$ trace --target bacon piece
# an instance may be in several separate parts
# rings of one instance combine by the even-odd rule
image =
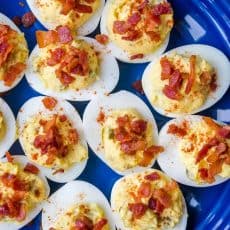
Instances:
[[[70,129],[68,135],[68,139],[71,144],[76,144],[77,143],[79,139],[79,135],[76,129]]]
[[[210,88],[212,92],[216,91],[217,87],[218,87],[217,82],[217,77],[215,72],[211,77],[212,79],[211,78]]]
[[[153,14],[159,16],[165,14],[172,14],[172,8],[170,4],[171,3],[165,2],[164,2],[153,6],[152,11]]]
[[[75,222],[75,228],[79,230],[93,229],[93,223],[91,219],[90,219],[86,216],[82,216],[78,218]]]
[[[172,74],[173,68],[170,62],[167,58],[168,57],[164,57],[160,59],[161,69],[161,80],[169,79],[170,75]]]
[[[101,110],[98,115],[97,118],[97,122],[100,123],[104,123],[105,121],[105,115],[103,111]]]
[[[60,0],[58,1],[62,4],[62,8],[60,13],[64,15],[66,15],[72,10],[73,10],[76,4],[76,1],[74,0]]]
[[[153,210],[154,211],[158,214],[160,215],[163,211],[164,210],[164,206],[159,202],[160,201],[151,197],[148,202],[148,205],[149,209]]]
[[[57,77],[64,86],[67,86],[72,83],[75,79],[75,78],[63,71],[58,69],[58,70],[55,71]]]
[[[196,60],[196,56],[194,55],[193,54],[190,58],[189,63],[190,61],[190,72],[188,80],[185,91],[186,94],[189,94],[191,90],[194,83],[195,77]]]
[[[149,36],[151,40],[155,42],[159,42],[161,38],[159,33],[153,31],[150,31],[146,32],[148,36]]]
[[[169,86],[174,89],[176,90],[180,88],[181,84],[183,79],[182,78],[179,70],[175,70],[170,76],[169,81]]]
[[[159,173],[155,172],[154,172],[150,174],[149,174],[144,177],[146,180],[153,181],[160,179],[160,177]]]
[[[8,207],[7,204],[2,204],[4,205],[0,205],[0,218],[3,217],[8,216],[10,212]]]
[[[219,143],[217,147],[216,148],[216,152],[219,154],[221,154],[227,151],[228,147],[229,146],[225,143]]]
[[[127,114],[123,116],[117,118],[116,122],[119,127],[123,127],[126,126],[127,122],[128,124],[130,120],[128,115]]]
[[[131,56],[130,55],[130,60],[141,59],[144,57],[144,54],[140,53],[139,54],[135,54]]]
[[[167,131],[168,134],[172,134],[177,136],[180,137],[184,137],[187,133],[187,128],[185,127],[181,127],[175,124],[170,124]]]
[[[42,100],[42,102],[46,109],[51,110],[53,110],[57,104],[57,100],[55,98],[51,97],[44,97]]]
[[[178,100],[177,101],[181,99],[181,94],[176,90],[168,85],[165,85],[163,89],[163,91],[164,95],[170,99],[174,100]]]
[[[204,117],[206,116],[202,117],[202,118],[207,125],[211,128],[217,131],[222,127],[222,126],[215,122],[212,118],[208,117]]]
[[[28,162],[24,168],[24,171],[27,172],[37,175],[39,173],[39,169],[34,165],[29,163]]]
[[[49,59],[48,57],[47,64],[47,65],[51,66],[55,66],[56,64],[60,63],[62,59],[65,55],[66,53],[64,49],[60,48],[56,48],[55,50],[51,51],[50,50],[51,55]]]
[[[123,128],[118,128],[114,129],[114,136],[116,140],[122,142],[120,143],[128,142],[132,140],[132,136]]]
[[[107,35],[103,34],[97,34],[95,38],[96,38],[96,39],[100,44],[105,45],[109,42],[109,37]]]
[[[138,39],[142,36],[142,32],[137,30],[128,30],[127,35],[123,36],[122,37],[123,40],[132,41],[134,41]]]
[[[14,159],[12,155],[8,152],[6,152],[6,157],[8,162],[12,163]]]
[[[158,200],[159,200],[159,201],[165,208],[169,208],[171,204],[171,198],[169,194],[163,189],[158,189],[154,191],[153,197]]]
[[[25,220],[26,216],[26,208],[24,204],[21,204],[19,210],[19,212],[16,218],[16,220],[20,222],[24,220]]]
[[[13,49],[13,46],[10,44],[5,40],[6,41],[0,42],[0,68],[2,65],[7,59]]]
[[[209,177],[210,178],[212,179],[213,178],[220,173],[221,173],[223,164],[224,162],[224,160],[220,159],[212,163],[211,164],[209,167],[208,171]]]
[[[7,34],[11,29],[8,25],[0,24],[0,37],[7,35]]]
[[[63,114],[64,115],[60,115],[59,118],[60,122],[65,122],[67,120],[67,116]]]
[[[226,126],[219,128],[219,130],[217,132],[218,135],[223,138],[230,139],[230,126]]]
[[[1,178],[1,182],[6,186],[9,187],[13,187],[16,180],[16,176],[12,174],[6,173],[4,173],[0,178]]]
[[[145,8],[146,8],[147,4],[148,6],[149,0],[143,0],[143,2],[138,6],[138,10],[141,11]]]
[[[108,223],[107,219],[103,218],[101,219],[94,225],[93,230],[102,230],[104,226]]]
[[[24,27],[28,28],[29,27],[30,27],[35,23],[36,19],[33,13],[32,12],[28,12],[26,13],[22,16],[21,21]]]
[[[134,219],[138,219],[142,217],[145,213],[146,212],[148,207],[147,206],[147,205],[140,203],[134,203],[132,204],[128,204],[128,207],[129,209],[132,213],[132,215]]]
[[[150,196],[152,191],[151,190],[151,184],[147,182],[148,183],[142,182],[139,188],[138,189],[138,196],[143,197],[148,197]]]
[[[51,44],[57,43],[59,41],[58,34],[57,32],[53,30],[47,31],[38,31],[40,30],[36,31],[36,37],[39,48],[43,48]]]
[[[113,26],[113,32],[121,35],[125,34],[125,33],[132,27],[124,21],[114,21]]]
[[[60,43],[65,44],[71,42],[73,39],[73,35],[72,37],[71,30],[66,26],[58,26],[57,29],[56,28],[58,34],[59,40]]]
[[[138,80],[132,83],[132,87],[137,91],[142,94],[144,94],[144,90],[143,89],[141,80]]]
[[[140,21],[141,19],[141,15],[137,12],[134,13],[130,16],[128,17],[127,22],[131,24],[132,26],[136,26]]]
[[[133,147],[133,142],[131,141],[129,142],[127,142],[121,143],[121,151],[122,151],[127,154],[130,155],[134,155],[135,153],[135,151]]]
[[[53,175],[55,175],[59,173],[64,173],[64,169],[59,169],[55,170],[52,174]]]
[[[22,18],[19,16],[14,16],[12,19],[14,23],[18,26],[20,26],[22,23]]]
[[[93,12],[93,10],[91,6],[82,4],[76,3],[75,10],[79,13],[89,13],[89,14]]]
[[[137,120],[135,120],[131,122],[131,131],[132,131],[137,134],[140,135],[146,131],[147,127],[147,122],[145,120],[139,119]]]
[[[3,77],[4,83],[7,86],[11,86],[19,75],[25,70],[26,66],[24,63],[17,63],[12,65],[7,69],[7,70]]]

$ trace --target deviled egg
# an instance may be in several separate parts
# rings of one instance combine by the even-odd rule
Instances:
[[[42,226],[44,230],[57,230],[76,229],[111,230],[115,230],[115,224],[113,220],[113,215],[109,203],[101,191],[94,186],[86,182],[82,181],[72,181],[63,186],[50,197],[47,202],[44,206],[42,214]]]
[[[86,166],[88,155],[88,151],[86,142],[84,138],[82,123],[81,119],[78,113],[72,105],[66,101],[56,99],[49,97],[38,96],[30,99],[23,105],[18,114],[17,118],[17,122],[19,129],[19,141],[27,157],[39,167],[40,167],[46,176],[51,180],[62,183],[72,180],[79,176]]]
[[[146,167],[151,167],[153,164],[158,154],[163,151],[163,147],[157,145],[158,141],[158,130],[153,115],[143,101],[133,94],[126,91],[120,91],[120,92],[96,98],[89,103],[86,108],[83,117],[83,125],[87,140],[90,146],[99,158],[115,171],[119,174],[123,175],[128,173],[142,170]]]
[[[99,23],[102,11],[104,6],[105,0],[82,0],[78,1],[72,0],[26,0],[29,6],[36,17],[47,29],[54,29],[60,25],[65,25],[69,27],[74,30],[77,30],[78,35],[87,35],[93,32],[96,28]]]
[[[143,89],[148,99],[156,111],[163,115],[170,117],[176,117],[185,114],[194,114],[210,107],[223,97],[230,84],[230,79],[228,75],[230,71],[230,65],[226,56],[219,50],[213,47],[205,45],[186,45],[174,49],[164,54],[160,57],[155,59],[149,64],[144,72],[142,80]]]
[[[159,142],[165,147],[165,151],[158,157],[158,162],[162,170],[165,172],[177,181],[183,184],[196,187],[206,187],[222,183],[230,178],[230,127],[227,125],[218,123],[218,122],[210,118],[196,115],[188,115],[186,116],[174,119],[165,124],[165,125],[160,132],[159,137]]]
[[[1,159],[0,162],[0,223],[0,229],[17,230],[21,228],[32,221],[41,211],[45,201],[49,195],[50,189],[46,179],[40,172],[38,168],[30,163],[26,157],[21,155],[12,156],[7,152],[7,158]]]
[[[23,76],[27,65],[27,61],[29,52],[28,50],[27,43],[23,34],[13,22],[6,16],[0,13],[0,93],[8,91],[13,88],[19,83]]]
[[[74,36],[68,27],[59,26],[56,31],[52,30],[47,32],[45,31],[38,31],[36,32],[38,44],[31,53],[29,60],[29,67],[26,73],[26,77],[31,87],[40,93],[69,100],[74,100],[79,101],[90,100],[98,94],[106,94],[112,91],[115,87],[119,79],[119,70],[117,62],[114,57],[110,54],[94,39],[86,37],[78,37],[74,38]]]
[[[124,230],[147,230],[164,229],[185,230],[186,228],[188,215],[185,201],[182,193],[179,188],[178,184],[159,170],[150,169],[143,172],[128,175],[118,180],[113,187],[111,194],[111,206],[114,213],[117,228]]]
[[[171,5],[166,1],[160,1],[152,0],[148,1],[144,0],[108,0],[103,11],[100,25],[101,33],[107,35],[109,38],[110,42],[108,46],[114,56],[123,62],[138,63],[142,63],[150,61],[156,56],[158,56],[165,51],[169,40],[169,34],[173,26],[173,11]]]

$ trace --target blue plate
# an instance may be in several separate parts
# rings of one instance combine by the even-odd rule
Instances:
[[[230,13],[230,0],[171,0],[175,13],[175,26],[172,32],[168,49],[186,44],[195,43],[199,43],[211,45],[220,49],[230,58],[230,21],[229,17]],[[181,185],[187,204],[189,213],[188,225],[188,229],[223,230],[230,229],[230,210],[229,206],[230,182],[228,181],[220,185],[208,188],[194,188]],[[93,152],[90,152],[88,164],[86,168],[79,179],[85,180],[97,186],[109,199],[112,185],[120,177],[98,159]],[[119,84],[115,90],[125,89],[135,93],[145,101],[147,105],[151,108],[145,97],[139,94],[132,89],[131,85],[135,80],[140,79],[146,64],[129,64],[119,63],[120,71],[121,72]],[[39,95],[30,88],[24,78],[17,87],[3,96],[13,110],[15,115],[24,102],[33,96]],[[30,10],[24,0],[0,0],[0,11],[11,18],[17,15],[22,15]],[[201,113],[201,114],[210,116],[217,120],[217,109],[223,110],[230,109],[230,89],[224,97],[213,107]],[[29,29],[20,28],[25,34],[31,51],[35,44],[35,31],[38,29],[43,29],[42,25],[37,22]],[[40,215],[34,221],[22,230],[40,230]],[[157,122],[159,129],[168,119],[158,114],[152,110]],[[20,146],[17,141],[10,150],[13,153],[23,153]],[[87,103],[73,103],[77,110],[82,114]],[[52,193],[63,185],[50,182]],[[100,32],[96,31],[92,36]]]

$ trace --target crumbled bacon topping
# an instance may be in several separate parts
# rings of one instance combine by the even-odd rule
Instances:
[[[45,107],[46,108],[50,110],[53,110],[57,104],[57,100],[55,98],[51,97],[44,97],[42,100],[42,102]]]
[[[182,125],[170,124],[168,128],[167,133],[175,135],[179,137],[183,137],[187,134],[188,128],[188,126],[186,122],[183,122]]]
[[[103,218],[101,219],[95,224],[94,225],[93,230],[102,230],[104,226],[108,223],[107,219]]]
[[[21,19],[22,25],[27,28],[30,27],[35,23],[36,19],[33,13],[32,12],[28,12],[24,14]]]
[[[37,175],[39,173],[39,169],[34,165],[29,163],[28,162],[24,168],[24,171],[27,172]]]
[[[105,114],[101,109],[97,117],[97,122],[100,123],[104,123],[105,119]]]
[[[97,34],[95,37],[98,42],[103,45],[106,45],[109,41],[109,37],[107,35],[103,34]]]
[[[150,174],[149,174],[144,177],[146,180],[153,181],[160,179],[160,177],[159,173],[155,172],[154,172]]]
[[[130,60],[141,59],[144,57],[144,54],[140,53],[139,54],[135,54],[131,56],[130,55]]]
[[[141,80],[138,80],[132,83],[132,87],[138,92],[142,94],[144,94],[144,90],[143,89]]]
[[[6,157],[8,162],[12,163],[14,159],[12,155],[8,152],[6,152]]]

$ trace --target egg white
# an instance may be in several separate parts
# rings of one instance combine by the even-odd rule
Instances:
[[[54,193],[50,197],[46,203],[43,208],[42,215],[42,226],[44,230],[49,230],[62,215],[70,208],[77,204],[82,203],[95,203],[99,205],[103,209],[105,213],[105,217],[106,217],[109,223],[111,230],[115,230],[115,223],[113,219],[113,215],[108,201],[102,192],[97,188],[91,184],[87,182],[81,181],[73,181],[66,184]]]
[[[2,113],[3,117],[3,121],[6,127],[4,136],[2,140],[0,140],[0,158],[4,156],[5,154],[10,148],[15,141],[16,139],[16,124],[14,115],[11,109],[7,103],[1,98],[0,99],[0,110]]]
[[[97,120],[98,115],[102,109],[106,116],[113,110],[120,109],[136,109],[143,117],[145,119],[150,122],[153,128],[153,135],[154,143],[157,144],[158,142],[158,131],[156,123],[154,118],[151,112],[145,103],[139,98],[135,95],[127,91],[122,90],[116,93],[111,94],[108,96],[101,96],[96,98],[89,103],[86,108],[83,115],[83,126],[86,136],[87,141],[89,145],[95,153],[104,163],[118,174],[123,175],[130,174],[128,173],[143,171],[144,167],[136,167],[128,170],[122,171],[118,171],[108,164],[104,156],[102,147],[101,146],[101,127]],[[155,160],[148,166],[150,167],[154,164]]]
[[[44,201],[39,204],[36,205],[35,208],[30,211],[30,213],[28,213],[24,221],[20,222],[21,223],[13,222],[1,222],[0,220],[0,229],[15,230],[17,230],[23,227],[29,223],[39,214],[43,207],[46,201]],[[21,155],[13,155],[14,161],[19,163],[22,167],[25,167],[27,163],[29,163],[28,159],[25,156]],[[50,192],[50,188],[46,178],[45,177],[42,173],[41,170],[38,175],[42,180],[45,186],[46,190],[46,198],[48,198]],[[0,160],[2,162],[7,162],[7,159],[5,158],[1,159]]]
[[[88,35],[89,34],[93,32],[97,27],[99,23],[102,12],[105,2],[105,0],[100,0],[100,5],[96,12],[88,19],[88,21],[84,23],[81,27],[78,28],[77,33],[82,36]],[[58,26],[57,22],[49,23],[51,22],[47,22],[41,18],[40,10],[36,5],[36,0],[27,0],[27,3],[33,13],[39,21],[46,29],[50,30],[54,29]]]
[[[114,43],[112,42],[110,42],[106,45],[109,50],[111,51],[112,55],[116,57],[119,60],[126,63],[144,63],[149,62],[163,53],[166,49],[168,45],[170,35],[168,35],[161,45],[152,53],[144,56],[143,58],[131,60],[130,58],[130,54],[129,54],[121,48]],[[107,0],[107,1],[103,10],[100,25],[100,29],[101,33],[106,35],[109,36],[109,34],[107,28],[107,21],[110,5],[115,1],[113,0]]]
[[[19,141],[26,155],[27,155],[24,146],[21,133],[22,133],[25,124],[29,118],[40,113],[49,115],[56,114],[65,114],[71,122],[73,126],[77,131],[80,137],[81,144],[83,145],[86,150],[88,150],[87,144],[85,140],[82,124],[81,118],[76,110],[69,102],[62,100],[58,100],[58,102],[54,109],[51,111],[45,108],[42,102],[43,96],[37,96],[39,97],[34,97],[28,100],[21,108],[17,116],[17,121],[19,136]],[[64,173],[58,173],[54,175],[53,174],[55,170],[39,165],[34,162],[32,163],[41,169],[44,174],[51,180],[60,183],[64,183],[73,180],[79,176],[82,172],[86,166],[87,160],[81,161],[83,162],[73,164],[69,169],[66,169]]]
[[[21,75],[17,77],[11,86],[6,86],[2,80],[0,82],[0,93],[6,92],[14,88],[22,79],[25,73],[25,71],[24,71],[20,74]],[[18,27],[17,27],[13,21],[6,16],[4,14],[0,13],[0,24],[4,24],[9,26],[14,30],[21,34],[22,34],[22,33]]]
[[[172,134],[168,134],[167,131],[170,124],[174,124],[178,125],[180,124],[185,120],[189,122],[190,126],[197,123],[202,121],[202,116],[196,115],[188,115],[179,118],[173,119],[166,123],[162,128],[159,133],[159,143],[164,146],[165,150],[158,156],[157,161],[161,169],[167,174],[175,180],[180,183],[186,185],[194,187],[208,187],[216,185],[224,182],[228,180],[228,178],[225,178],[218,176],[215,177],[216,181],[214,183],[210,184],[206,183],[202,184],[199,184],[194,181],[187,176],[185,166],[180,158],[179,145],[181,138],[178,137]]]
[[[77,37],[77,38],[85,41],[94,47],[94,49],[100,53],[100,62],[99,75],[99,79],[85,89],[77,90],[79,91],[73,90],[65,90],[62,92],[56,92],[45,87],[43,83],[39,78],[38,74],[33,69],[33,59],[39,55],[39,47],[36,45],[31,54],[29,60],[28,69],[26,73],[26,78],[29,84],[33,89],[42,94],[60,98],[75,101],[85,101],[90,100],[96,96],[94,95],[106,94],[112,91],[116,86],[118,82],[119,78],[119,69],[118,64],[116,60],[103,46],[98,43],[95,39],[87,37]]]
[[[115,193],[119,190],[120,184],[123,181],[127,179],[125,178],[135,177],[136,174],[134,173],[135,174],[130,174],[123,177],[117,180],[114,185],[111,192],[110,202],[111,204],[111,209],[112,207],[115,222],[118,229],[127,230],[132,230],[130,229],[125,227],[121,218],[119,214],[115,210]],[[183,212],[183,216],[181,218],[180,222],[173,228],[171,230],[185,230],[187,225],[187,221],[188,215],[186,203],[184,198],[182,195],[183,201],[182,199],[183,204],[183,208],[184,208]],[[162,173],[161,170],[160,172]],[[167,229],[169,230],[171,229]]]
[[[150,80],[152,67],[154,66],[157,60],[164,56],[170,55],[175,53],[188,56],[193,54],[200,56],[207,61],[213,66],[216,71],[217,75],[217,84],[218,86],[215,92],[211,93],[208,97],[205,103],[198,109],[192,112],[191,114],[195,114],[211,107],[222,98],[228,89],[230,85],[230,79],[229,75],[230,69],[230,63],[224,53],[217,49],[211,46],[198,44],[192,45],[187,45],[176,48],[169,51],[165,53],[161,56],[153,60],[146,68],[143,74],[142,79],[142,85],[146,96],[151,104],[151,93],[152,89],[150,85],[154,83]],[[165,116],[175,118],[173,117],[178,117],[183,114],[177,114],[172,112],[168,112],[152,104],[152,107],[159,113]]]

